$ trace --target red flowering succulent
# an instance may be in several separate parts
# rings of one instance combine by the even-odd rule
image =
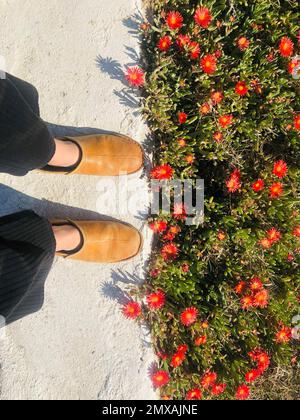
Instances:
[[[199,58],[201,50],[200,44],[198,42],[194,41],[192,42],[190,42],[189,46],[190,58],[194,60]]]
[[[157,45],[158,49],[160,49],[162,51],[167,52],[170,48],[172,44],[172,40],[170,36],[165,36],[161,38],[160,39]]]
[[[165,245],[164,246],[162,249],[161,254],[164,260],[167,261],[175,259],[177,256],[179,251],[177,246],[173,243],[169,243]]]
[[[152,179],[163,180],[169,180],[173,177],[174,173],[174,171],[171,166],[166,164],[166,165],[157,166],[151,171],[151,175]]]
[[[284,188],[282,183],[278,182],[272,184],[269,191],[270,191],[270,197],[273,198],[278,198],[283,195],[284,191]]]
[[[151,311],[152,310],[156,310],[160,309],[164,306],[165,302],[165,297],[166,299],[165,293],[161,291],[157,291],[156,293],[152,293],[147,296],[147,304]]]
[[[217,69],[217,60],[215,56],[210,54],[206,55],[201,59],[201,60],[200,64],[202,69],[205,73],[210,75],[215,73]]]
[[[294,228],[293,233],[294,236],[300,238],[300,226],[298,226]]]
[[[145,74],[143,70],[139,67],[137,66],[133,66],[135,67],[129,67],[126,72],[125,75],[126,79],[131,86],[136,87],[141,87],[145,82]]]
[[[191,38],[187,35],[179,34],[177,38],[176,44],[177,44],[180,50],[182,50],[187,46],[189,46],[191,42]]]
[[[184,362],[185,358],[185,353],[183,352],[178,352],[172,356],[171,365],[174,368],[176,368],[180,366]]]
[[[265,186],[265,184],[263,180],[261,179],[259,179],[253,183],[252,186],[252,190],[255,192],[259,192],[263,190]]]
[[[201,346],[206,344],[207,342],[207,337],[208,336],[205,335],[201,336],[195,339],[195,345],[197,346]]]
[[[242,51],[244,51],[249,48],[250,44],[250,41],[245,37],[244,36],[240,37],[237,41],[237,44],[238,48]]]
[[[223,92],[219,91],[213,91],[211,94],[211,99],[213,104],[216,105],[220,104],[223,100],[224,99],[224,95]]]
[[[276,162],[275,162],[273,170],[273,174],[279,178],[283,178],[287,175],[288,169],[287,163],[285,161],[281,160]]]
[[[214,384],[212,387],[211,391],[213,396],[218,396],[224,393],[227,387],[227,385],[225,384]]]
[[[224,138],[224,136],[222,132],[218,131],[216,132],[215,132],[213,136],[214,140],[218,143],[221,143]]]
[[[291,341],[292,337],[292,329],[286,326],[283,326],[276,334],[276,342],[279,344],[285,344]]]
[[[201,7],[197,9],[195,14],[194,17],[196,23],[203,28],[208,28],[212,21],[212,16],[209,9],[205,7]]]
[[[203,377],[201,383],[201,384],[204,389],[208,389],[212,387],[216,383],[217,379],[218,378],[217,373],[213,372],[207,372]]]
[[[200,112],[202,115],[206,115],[211,111],[211,107],[209,103],[205,102],[207,103],[202,104],[200,108]]]
[[[243,96],[247,95],[249,88],[247,86],[246,82],[242,81],[241,81],[236,84],[235,91],[238,95]]]
[[[261,375],[261,371],[257,369],[253,369],[255,370],[252,370],[245,375],[245,379],[247,383],[252,383],[256,381]]]
[[[250,280],[250,290],[253,292],[257,292],[262,290],[263,288],[263,283],[260,278],[256,277],[255,277]]]
[[[294,127],[298,132],[300,129],[300,113],[298,116],[297,114],[294,118]]]
[[[253,306],[255,307],[264,308],[268,306],[269,300],[269,294],[267,290],[265,289],[263,289],[255,294],[253,300]]]
[[[166,19],[166,23],[171,30],[175,30],[180,29],[183,25],[183,16],[177,11],[172,11],[168,13]]]
[[[154,231],[153,232],[157,233],[161,233],[167,230],[167,226],[168,226],[167,222],[162,220],[157,220],[149,224],[150,229]]]
[[[239,400],[247,400],[250,396],[250,390],[248,386],[244,384],[238,387],[236,394],[236,399]]]
[[[292,41],[289,37],[284,37],[280,40],[279,49],[280,53],[282,57],[289,57],[293,55],[294,49],[294,45]]]
[[[181,321],[181,323],[185,326],[190,326],[194,324],[197,320],[198,315],[199,311],[195,307],[191,307],[182,312],[180,317]]]
[[[273,243],[279,242],[282,237],[282,234],[275,228],[273,228],[267,231],[267,236],[269,240]]]
[[[168,384],[170,380],[170,377],[168,372],[163,370],[159,370],[151,375],[151,379],[154,386],[154,387],[159,388],[160,388]]]
[[[140,304],[134,301],[130,301],[125,305],[123,307],[123,311],[122,309],[123,314],[126,318],[134,320],[140,316],[142,312]]]
[[[241,188],[241,176],[240,171],[236,169],[231,173],[230,178],[226,181],[226,185],[229,192],[232,193],[236,192],[237,191]]]
[[[233,115],[224,115],[219,117],[218,121],[222,128],[226,128],[232,124],[234,119]]]
[[[188,392],[186,396],[186,400],[201,400],[202,398],[202,393],[200,389],[198,388],[196,388],[189,391]]]
[[[178,115],[178,120],[180,124],[184,124],[187,120],[188,116],[185,112],[180,112]]]
[[[245,290],[247,286],[247,283],[244,281],[240,281],[235,288],[236,289],[234,289],[237,294],[241,295]]]

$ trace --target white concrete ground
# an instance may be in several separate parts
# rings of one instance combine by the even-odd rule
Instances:
[[[153,360],[152,352],[145,342],[145,334],[139,326],[124,319],[120,311],[120,304],[124,299],[124,290],[132,283],[142,281],[144,264],[150,251],[150,237],[146,237],[144,254],[132,261],[114,266],[87,265],[83,263],[56,260],[45,287],[45,303],[41,311],[10,326],[0,339],[1,361],[1,399],[153,399],[155,395],[148,377],[148,368]],[[87,130],[64,129],[60,126],[97,128],[116,131],[135,137],[138,141],[143,142],[146,130],[131,99],[121,94],[123,87],[119,66],[134,63],[138,54],[138,43],[130,17],[140,6],[140,0],[0,0],[0,54],[6,59],[7,71],[34,84],[40,92],[40,106],[43,119],[58,126],[51,126],[55,133],[87,132]],[[66,177],[36,173],[20,178],[0,174],[0,215],[31,207],[42,215],[64,217],[94,217],[105,214],[130,222],[144,231],[147,183],[141,173],[129,177],[129,188],[132,192],[130,209],[124,212],[118,206],[113,191],[117,183],[116,179],[102,179],[95,177]],[[127,203],[129,198],[122,197],[120,202]]]

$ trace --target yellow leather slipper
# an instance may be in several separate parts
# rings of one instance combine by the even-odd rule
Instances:
[[[82,238],[82,246],[73,252],[57,252],[56,255],[70,259],[96,263],[114,263],[130,259],[138,255],[142,247],[142,237],[138,230],[131,226],[120,222],[102,221],[78,221],[69,220],[65,221],[50,221],[54,225],[58,225],[69,224],[74,226],[80,231]]]
[[[144,153],[142,147],[135,141],[128,137],[122,135],[108,134],[102,134],[98,135],[94,135],[70,137],[57,138],[58,140],[75,142],[80,149],[82,157],[77,166],[68,172],[66,172],[66,168],[56,168],[55,171],[51,170],[51,166],[48,166],[42,170],[54,173],[62,173],[70,175],[76,174],[83,175],[112,176],[116,176],[135,173],[143,167],[144,161]]]

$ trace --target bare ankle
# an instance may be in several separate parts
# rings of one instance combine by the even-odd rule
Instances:
[[[80,158],[80,150],[78,146],[74,143],[70,141],[66,141],[55,139],[56,150],[54,155],[48,165],[52,166],[65,167],[70,167],[76,165]]]

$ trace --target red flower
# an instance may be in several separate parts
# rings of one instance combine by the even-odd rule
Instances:
[[[189,45],[190,55],[191,59],[197,59],[199,57],[201,49],[199,43],[197,42],[191,42]]]
[[[200,337],[198,337],[195,341],[195,345],[198,346],[205,345],[207,342],[207,337],[208,336],[204,335]]]
[[[227,387],[227,385],[225,384],[214,384],[212,388],[212,394],[216,396],[218,396],[224,393]]]
[[[264,372],[269,368],[270,364],[270,358],[268,354],[263,352],[259,352],[257,356],[256,355],[256,359],[258,363],[258,368],[262,373]]]
[[[247,310],[252,307],[253,307],[254,303],[252,296],[246,296],[241,299],[242,309]]]
[[[224,128],[228,127],[229,126],[233,123],[233,115],[222,115],[224,116],[220,116],[218,120],[220,125]]]
[[[157,46],[161,51],[167,52],[170,48],[172,44],[172,42],[171,37],[167,36],[165,36],[161,38],[160,39],[158,43]]]
[[[293,233],[294,236],[300,238],[300,226],[298,226],[294,228]]]
[[[283,184],[281,183],[274,183],[270,188],[270,194],[271,198],[278,198],[283,195]]]
[[[198,310],[194,307],[192,307],[187,309],[181,313],[181,323],[186,326],[189,326],[193,324],[197,321],[198,314]]]
[[[177,11],[172,11],[170,12],[169,12],[166,18],[166,22],[169,28],[174,30],[176,29],[180,29],[183,25],[183,16]]]
[[[210,54],[208,54],[202,58],[201,62],[200,62],[202,70],[207,74],[212,74],[216,72],[217,66],[217,60],[215,56]]]
[[[155,278],[159,276],[161,272],[158,268],[156,268],[152,270],[151,271],[150,273],[151,277]]]
[[[258,180],[254,183],[252,184],[252,188],[254,192],[259,192],[263,190],[265,185],[263,180],[261,179]]]
[[[294,59],[288,64],[288,70],[289,74],[293,75],[294,71],[296,68],[296,67],[300,66],[300,60]]]
[[[296,116],[295,115],[294,121],[294,125],[295,129],[299,131],[300,129],[300,114]]]
[[[159,352],[155,355],[162,360],[166,360],[168,359],[168,355],[167,354],[162,352]]]
[[[131,86],[138,87],[144,85],[145,81],[145,76],[144,72],[140,67],[136,66],[132,67],[130,67],[127,69],[127,73],[125,75],[126,79]]]
[[[232,193],[237,191],[241,188],[240,173],[238,170],[235,170],[231,175],[229,179],[229,180],[226,181],[226,185],[229,192]]]
[[[276,337],[276,341],[278,344],[287,343],[291,341],[292,337],[292,329],[288,327],[284,326],[277,332]]]
[[[247,383],[252,383],[256,381],[261,375],[261,371],[257,369],[253,370],[252,370],[245,375],[245,379]]]
[[[153,179],[162,180],[168,180],[172,178],[174,173],[174,171],[171,167],[170,165],[162,165],[154,168],[151,172],[151,176]]]
[[[186,353],[188,350],[188,346],[185,344],[181,345],[180,345],[177,350],[178,352],[182,353]]]
[[[122,309],[123,314],[126,318],[134,320],[140,316],[142,311],[141,312],[141,307],[138,302],[132,301],[123,306],[123,311]]]
[[[184,263],[181,268],[183,272],[184,273],[185,273],[189,272],[190,268],[189,264],[185,263]]]
[[[219,241],[223,241],[227,239],[227,236],[225,232],[221,231],[219,231],[217,237]]]
[[[164,386],[168,384],[170,380],[170,376],[169,376],[168,372],[164,371],[165,370],[162,370],[158,371],[151,376],[151,381],[152,379],[153,385],[157,388],[159,388]]]
[[[285,162],[282,160],[275,162],[273,170],[273,174],[279,178],[283,178],[287,175],[288,169],[286,162]]]
[[[214,105],[220,104],[223,100],[224,99],[224,95],[223,92],[219,91],[213,91],[211,94],[211,99]]]
[[[182,138],[181,138],[177,140],[178,142],[179,147],[183,148],[184,147],[186,146],[186,140]]]
[[[216,50],[215,52],[215,56],[217,59],[221,58],[223,54],[222,51],[223,50]]]
[[[194,155],[189,155],[185,157],[185,159],[188,164],[192,164],[194,163],[196,158],[195,157]]]
[[[208,28],[212,20],[212,16],[209,9],[205,7],[201,7],[197,9],[195,14],[194,17],[196,23],[203,28]]]
[[[189,36],[187,35],[179,34],[176,42],[179,48],[182,49],[186,46],[188,46],[191,42],[191,40]]]
[[[188,117],[186,113],[182,112],[181,111],[178,115],[178,120],[180,124],[184,124],[187,120],[187,116]]]
[[[269,230],[268,229],[267,234],[268,238],[273,242],[271,243],[275,243],[281,240],[282,234],[275,228],[273,228]]]
[[[235,91],[238,95],[243,96],[247,95],[247,94],[249,90],[247,86],[246,82],[241,81],[236,84]]]
[[[284,57],[290,57],[293,53],[294,49],[294,45],[291,39],[287,37],[283,37],[280,42],[279,48],[281,56]]]
[[[250,290],[254,292],[256,292],[261,291],[263,287],[263,283],[260,278],[256,277],[254,277],[250,282]]]
[[[173,216],[174,218],[178,220],[182,220],[186,219],[187,215],[186,209],[184,205],[182,204],[176,203],[174,207]]]
[[[209,103],[205,103],[201,105],[200,110],[201,114],[206,115],[211,111],[211,107]]]
[[[265,250],[266,248],[266,250],[271,248],[273,244],[271,240],[268,238],[264,238],[260,240],[259,243]]]
[[[265,308],[268,304],[269,298],[269,294],[267,290],[264,289],[255,294],[254,299],[254,306],[256,307]]]
[[[242,281],[240,282],[239,282],[237,286],[234,288],[236,289],[234,289],[236,293],[240,295],[241,294],[243,293],[247,285],[246,282]]]
[[[216,385],[215,384],[217,380],[217,374],[214,372],[209,372],[205,374],[201,382],[201,384],[204,389],[208,389],[214,385]]]
[[[149,224],[150,229],[152,230],[156,233],[161,233],[165,231],[166,231],[167,227],[167,223],[166,221],[162,221],[158,220]]]
[[[161,291],[157,291],[159,292],[153,293],[147,296],[147,303],[148,305],[151,310],[155,310],[159,309],[163,307],[165,303],[165,293]]]
[[[178,250],[177,246],[173,243],[168,243],[170,244],[166,244],[162,249],[161,253],[165,261],[171,260],[176,258],[178,254]]]
[[[250,394],[250,390],[248,386],[246,385],[241,385],[240,387],[239,385],[236,395],[236,399],[239,400],[247,400],[249,398]]]
[[[250,42],[247,38],[243,36],[238,39],[237,44],[238,48],[242,51],[244,51],[249,48]]]
[[[178,352],[172,357],[171,366],[175,368],[180,366],[183,362],[185,359],[185,353],[182,352]]]
[[[222,142],[223,138],[224,138],[223,134],[219,131],[217,132],[215,132],[213,136],[214,140],[218,143]]]
[[[196,389],[191,390],[187,393],[186,398],[186,400],[200,400],[202,397],[202,393],[200,389],[196,388]]]

